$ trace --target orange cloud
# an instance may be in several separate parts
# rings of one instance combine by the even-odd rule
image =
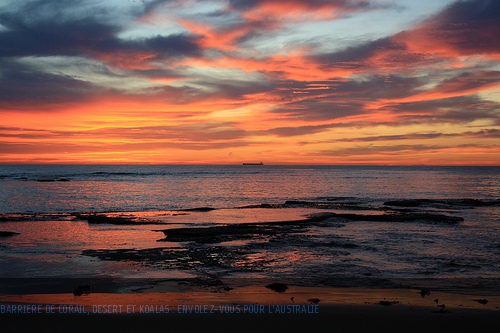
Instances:
[[[256,21],[271,17],[286,18],[296,20],[331,20],[339,17],[347,12],[357,9],[361,7],[351,6],[344,1],[331,1],[327,2],[321,1],[305,1],[295,0],[287,1],[286,6],[282,1],[276,0],[264,0],[262,1],[249,2],[241,8],[238,6],[233,6],[233,9],[242,9],[242,16],[246,19],[252,21]]]

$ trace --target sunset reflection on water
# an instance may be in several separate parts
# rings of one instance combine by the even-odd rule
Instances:
[[[0,194],[0,229],[20,234],[0,239],[0,270],[3,277],[85,276],[158,277],[209,276],[214,277],[303,277],[316,282],[334,283],[339,279],[361,278],[374,280],[392,278],[489,278],[498,276],[498,217],[499,169],[474,168],[388,167],[265,166],[257,168],[230,166],[59,166],[52,169],[4,168]],[[335,216],[326,221],[306,220],[309,215],[326,213],[356,216]],[[397,220],[389,218],[395,214],[422,214],[422,218]],[[38,182],[37,178],[64,177],[70,181]],[[234,225],[259,223],[241,228]],[[282,221],[301,221],[292,223],[273,223]]]

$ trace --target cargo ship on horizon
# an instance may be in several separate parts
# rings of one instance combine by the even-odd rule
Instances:
[[[263,163],[261,162],[257,163],[243,163],[243,165],[263,165]]]

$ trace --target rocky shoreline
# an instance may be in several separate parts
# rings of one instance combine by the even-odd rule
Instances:
[[[0,237],[10,237],[15,236],[20,234],[20,233],[8,231],[0,231]]]
[[[454,199],[443,200],[431,199],[405,199],[386,201],[380,207],[367,206],[355,198],[321,198],[316,201],[289,200],[279,204],[270,204],[266,203],[237,207],[232,209],[271,209],[302,208],[323,210],[329,211],[334,210],[339,211],[370,211],[379,213],[362,214],[354,213],[328,213],[332,216],[355,221],[362,221],[409,222],[419,220],[424,222],[437,223],[441,222],[450,223],[457,223],[464,220],[460,217],[433,212],[429,212],[425,210],[461,210],[489,206],[500,206],[500,200]],[[18,221],[67,220],[83,220],[91,224],[109,224],[122,225],[145,224],[166,224],[170,221],[163,218],[146,218],[138,216],[133,212],[118,212],[58,212],[36,213],[0,213],[0,222]],[[203,206],[169,211],[169,216],[189,215],[191,213],[205,213],[220,210],[220,208]]]
[[[285,257],[273,257],[265,254],[272,253],[276,256],[282,249],[292,246],[295,251],[319,249],[328,253],[331,257],[348,258],[353,250],[359,253],[373,250],[351,240],[333,235],[320,238],[311,236],[311,228],[333,231],[345,223],[361,221],[383,221],[391,223],[411,223],[416,222],[447,225],[460,223],[463,219],[461,217],[439,214],[408,212],[393,214],[370,215],[366,214],[343,214],[328,212],[313,214],[302,220],[219,225],[208,227],[196,227],[174,228],[153,231],[163,233],[166,237],[156,240],[160,243],[167,243],[171,246],[162,246],[146,249],[90,249],[82,251],[82,255],[96,258],[100,260],[117,262],[124,261],[137,263],[158,269],[177,269],[192,273],[203,279],[246,274],[268,274],[273,275],[271,267],[280,267],[287,264]],[[332,278],[329,274],[321,273],[310,274],[302,279],[309,285],[320,283],[331,285],[395,286],[399,285],[379,275],[374,275],[367,270],[360,276],[346,279]]]
[[[148,242],[136,247],[124,238],[115,244],[78,248],[77,252],[88,260],[112,266],[122,262],[139,271],[167,274],[173,271],[203,279],[241,278],[256,276],[289,279],[300,275],[302,284],[336,286],[399,286],[410,284],[408,280],[396,283],[393,277],[401,272],[384,263],[404,262],[407,276],[432,279],[444,273],[453,277],[454,272],[468,271],[482,273],[483,262],[439,253],[441,238],[451,232],[459,234],[466,231],[464,224],[465,209],[498,205],[500,201],[463,199],[449,200],[413,199],[388,201],[375,205],[353,198],[319,198],[311,201],[289,200],[280,204],[262,204],[226,209],[204,207],[155,212],[105,212],[0,214],[0,223],[7,222],[4,228],[14,230],[1,233],[5,246],[9,246],[7,238],[18,235],[8,222],[43,221],[85,222],[90,225],[82,227],[90,235],[95,232],[109,232],[125,234],[131,230],[140,238],[144,235]],[[439,251],[431,255],[421,252],[430,246]],[[287,215],[291,220],[266,220],[266,217],[281,218]],[[254,220],[262,222],[244,222],[249,215]],[[299,212],[309,212],[301,220]],[[497,244],[487,244],[495,251]],[[398,240],[399,235],[404,235],[405,240]]]

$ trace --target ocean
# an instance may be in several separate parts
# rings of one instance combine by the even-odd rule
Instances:
[[[187,165],[0,165],[0,279],[38,278],[137,278],[181,280],[190,279],[262,279],[276,281],[292,281],[304,285],[380,287],[409,286],[430,286],[444,290],[477,288],[496,293],[500,275],[500,167],[359,166]]]

